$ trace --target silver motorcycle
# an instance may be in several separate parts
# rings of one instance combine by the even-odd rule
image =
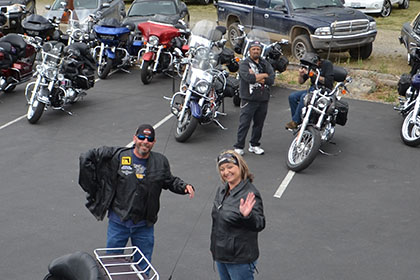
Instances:
[[[186,64],[180,85],[180,90],[172,96],[170,104],[171,111],[177,118],[177,126],[175,132],[175,139],[180,142],[184,142],[192,135],[198,124],[205,124],[216,123],[220,128],[225,129],[218,119],[218,115],[226,115],[218,110],[223,101],[223,93],[225,89],[228,75],[228,72],[223,69],[220,56],[227,40],[222,37],[227,32],[224,27],[218,26],[210,21],[204,20],[196,23],[191,33],[189,40],[189,44],[188,57],[182,62]]]
[[[85,90],[91,88],[94,84],[95,62],[89,51],[88,45],[81,43],[74,43],[70,46],[66,46],[62,43],[57,42],[53,43],[49,42],[44,44],[41,50],[42,58],[42,62],[36,66],[36,81],[27,84],[25,91],[25,95],[28,103],[27,120],[34,125],[40,118],[45,110],[50,107],[56,110],[61,110],[71,115],[72,113],[65,110],[65,106],[76,102],[86,95]]]
[[[307,67],[310,75],[317,75],[313,91],[309,91],[304,98],[304,106],[302,109],[302,123],[294,132],[295,137],[289,147],[286,163],[289,169],[293,171],[298,172],[308,167],[314,161],[322,143],[330,142],[334,135],[336,124],[345,125],[347,120],[348,104],[341,100],[339,94],[347,91],[346,85],[352,81],[351,77],[347,77],[347,72],[343,68],[334,66],[334,80],[338,82],[332,91],[318,86],[320,71],[316,65],[310,65],[306,64],[302,67]]]

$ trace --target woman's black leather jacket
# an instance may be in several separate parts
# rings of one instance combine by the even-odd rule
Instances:
[[[258,232],[262,231],[265,227],[265,219],[263,211],[263,205],[261,195],[252,183],[248,179],[241,182],[231,190],[227,197],[225,192],[229,189],[227,185],[218,189],[214,202],[212,213],[212,219],[213,221],[211,235],[211,252],[215,261],[226,263],[250,263],[256,260],[259,256],[258,239]],[[256,202],[252,211],[248,217],[243,217],[239,210],[240,201],[241,197],[245,200],[249,192],[253,192],[255,195]]]

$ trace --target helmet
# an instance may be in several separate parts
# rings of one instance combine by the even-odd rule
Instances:
[[[420,88],[420,74],[417,74],[413,76],[411,81],[411,85],[416,89],[419,90]]]
[[[316,64],[320,61],[320,57],[315,53],[307,52],[300,61],[302,65],[303,64],[308,66],[312,66],[312,65],[316,66]]]

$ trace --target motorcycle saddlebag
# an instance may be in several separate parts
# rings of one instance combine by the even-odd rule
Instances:
[[[398,92],[400,96],[405,96],[407,91],[411,84],[411,80],[412,78],[410,74],[409,73],[405,73],[401,75],[397,85],[398,87]]]
[[[229,76],[226,81],[226,85],[223,94],[224,97],[233,97],[239,90],[239,86],[240,80],[233,77]]]
[[[347,117],[349,108],[349,106],[347,102],[342,100],[337,100],[336,103],[336,108],[338,111],[338,113],[336,117],[336,124],[342,125],[343,126],[345,125],[347,121]]]
[[[269,58],[268,57],[268,62],[271,64],[275,72],[276,71],[277,71],[281,73],[285,71],[286,70],[289,63],[288,59],[285,57],[283,56],[277,59]]]
[[[234,57],[234,53],[231,49],[225,48],[224,48],[220,54],[220,64],[229,64]]]
[[[10,53],[12,48],[11,44],[6,42],[0,42],[0,69],[5,69],[10,67],[13,63],[13,59]]]

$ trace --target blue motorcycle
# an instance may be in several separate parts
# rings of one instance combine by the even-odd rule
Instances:
[[[130,73],[127,69],[133,65],[139,58],[140,51],[143,46],[143,42],[135,37],[134,32],[135,25],[122,26],[118,20],[111,18],[113,19],[104,19],[94,26],[94,32],[101,45],[94,47],[94,52],[97,58],[97,71],[99,79],[106,79],[111,69],[115,68]]]

